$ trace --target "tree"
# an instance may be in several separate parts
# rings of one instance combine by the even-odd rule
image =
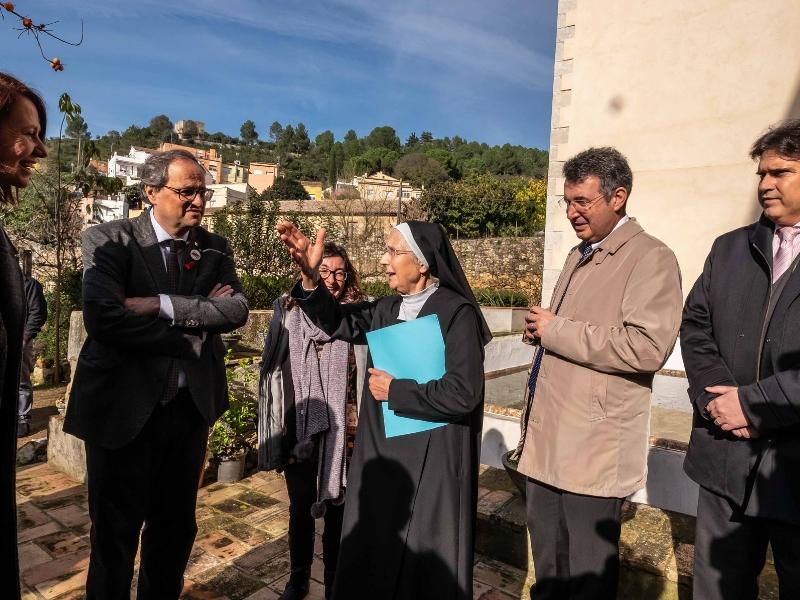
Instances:
[[[246,144],[251,145],[256,142],[259,136],[258,132],[256,130],[255,123],[251,120],[247,120],[243,122],[240,128],[240,134],[242,141]]]
[[[334,134],[329,130],[323,132],[316,136],[315,141],[315,146],[317,150],[325,154],[329,154],[332,150],[335,142]]]
[[[269,136],[270,140],[277,143],[280,139],[282,135],[283,131],[283,127],[281,125],[278,121],[274,121],[271,125],[269,129]]]
[[[449,179],[449,175],[443,166],[436,159],[421,153],[411,153],[401,157],[394,166],[394,176],[409,181],[415,186],[427,186]]]
[[[346,160],[361,153],[361,143],[356,132],[352,129],[347,131],[344,137],[342,145],[343,153],[343,160]]]
[[[150,120],[149,127],[150,136],[160,141],[168,141],[173,131],[174,126],[171,120],[165,115],[161,114],[154,117]]]
[[[393,127],[389,126],[381,126],[373,129],[365,139],[365,145],[369,148],[386,148],[392,150],[399,151],[401,147],[400,141]]]
[[[197,137],[199,133],[199,129],[196,122],[193,120],[185,120],[182,133],[183,137],[189,139],[193,139]]]
[[[266,189],[262,194],[263,200],[310,200],[309,194],[298,180],[285,177],[278,177],[270,188]]]
[[[415,132],[412,132],[408,137],[406,141],[406,148],[410,149],[419,144],[419,138],[417,137]]]
[[[423,131],[421,134],[420,139],[421,143],[426,144],[430,144],[433,140],[433,136],[431,132],[427,131]]]
[[[234,252],[234,258],[237,268],[247,275],[273,275],[282,276],[291,273],[291,260],[275,230],[275,226],[280,218],[280,202],[277,198],[265,199],[263,194],[250,193],[245,202],[234,205],[229,205],[215,213],[213,219],[214,231],[228,239]]]
[[[543,229],[546,200],[546,183],[542,180],[534,180],[524,177],[500,177],[487,174],[472,174],[459,181],[449,181],[435,184],[425,190],[422,200],[422,206],[429,219],[441,223],[451,236],[464,237],[530,235]]]
[[[336,160],[337,158],[337,148],[335,145],[331,147],[329,155],[328,174],[328,183],[331,188],[335,189],[337,178],[338,173]]]
[[[304,124],[302,122],[297,125],[294,138],[293,151],[300,154],[305,154],[310,150],[311,144],[308,133]]]
[[[393,172],[393,167],[400,157],[399,152],[383,147],[367,149],[363,154],[352,157],[345,162],[344,169],[345,174],[349,176],[363,175],[364,173],[371,174],[380,171],[390,174]]]
[[[283,130],[281,135],[276,145],[276,149],[283,159],[287,153],[294,152],[295,138],[295,131],[293,125],[288,124]]]
[[[68,137],[75,139],[81,138],[86,139],[91,137],[87,124],[79,112],[67,117],[66,122],[66,128],[64,133]]]

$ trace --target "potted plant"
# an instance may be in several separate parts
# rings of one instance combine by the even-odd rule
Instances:
[[[245,360],[236,365],[228,364],[226,370],[229,393],[229,408],[217,421],[211,429],[209,440],[209,449],[212,457],[218,461],[217,481],[222,482],[231,482],[241,480],[244,474],[245,457],[249,449],[253,448],[256,435],[257,403],[256,397],[248,387],[255,379],[255,373],[249,369],[251,361]]]

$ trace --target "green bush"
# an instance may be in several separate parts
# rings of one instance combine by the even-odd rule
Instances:
[[[518,290],[486,288],[474,288],[473,291],[479,304],[484,306],[501,307],[528,307],[530,302],[526,294]]]
[[[248,301],[251,310],[264,310],[271,309],[274,301],[282,294],[289,291],[294,283],[291,277],[262,276],[256,275],[241,275],[240,280],[243,287],[243,291]]]
[[[83,272],[79,269],[65,269],[62,273],[61,283],[60,342],[61,361],[65,360],[67,355],[70,318],[71,312],[82,310],[82,280]],[[49,366],[55,362],[55,348],[56,344],[55,325],[55,285],[53,284],[51,290],[44,292],[48,310],[47,321],[36,339],[42,348],[41,357]]]
[[[498,307],[528,307],[530,302],[526,294],[522,291],[509,289],[481,288],[472,288],[479,305]],[[385,280],[361,281],[361,289],[371,298],[376,299],[392,295],[395,293],[389,286]]]
[[[209,450],[214,458],[232,458],[254,447],[256,440],[256,426],[258,407],[256,395],[251,388],[257,376],[249,360],[245,360],[235,364],[226,364],[226,371],[229,393],[229,408],[215,423],[211,429],[209,437]],[[228,359],[232,354],[229,350]]]
[[[363,281],[359,284],[362,290],[367,296],[376,299],[396,294],[389,286],[388,282],[384,280],[376,280],[374,281]]]

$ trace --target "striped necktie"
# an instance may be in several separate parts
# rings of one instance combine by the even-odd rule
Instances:
[[[793,261],[794,255],[794,247],[795,239],[800,232],[800,228],[791,226],[777,228],[777,234],[780,240],[780,244],[773,260],[773,274],[772,283],[777,282],[790,266]]]

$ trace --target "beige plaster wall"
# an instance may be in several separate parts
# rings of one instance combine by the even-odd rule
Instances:
[[[560,0],[554,86],[550,176],[544,260],[543,299],[547,303],[566,254],[577,241],[565,216],[556,203],[564,188],[560,170],[564,160],[588,146],[614,145],[628,157],[634,172],[634,187],[628,213],[638,218],[647,230],[673,247],[682,268],[685,295],[699,274],[713,239],[724,232],[757,219],[755,164],[747,157],[750,144],[770,124],[791,116],[800,117],[800,0],[766,0],[762,2],[721,0]]]

